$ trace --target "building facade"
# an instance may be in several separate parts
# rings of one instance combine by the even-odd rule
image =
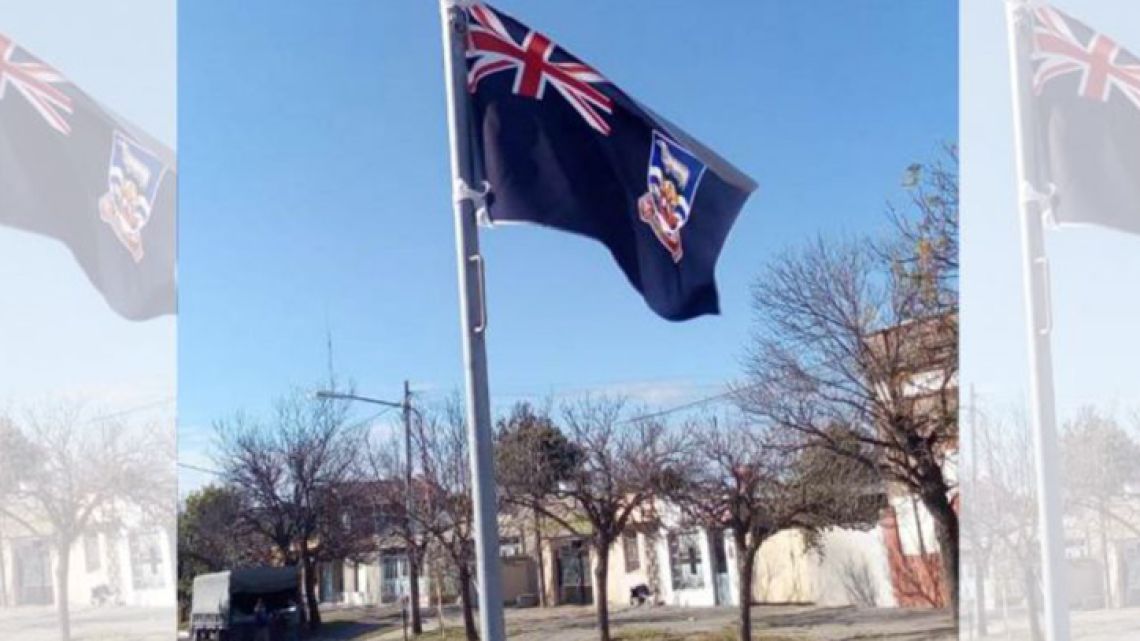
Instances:
[[[68,574],[66,593],[61,593],[60,576],[61,551],[56,537],[49,527],[29,519],[17,519],[0,514],[0,607],[51,606],[65,598],[72,607],[120,605],[136,607],[173,607],[175,603],[175,560],[172,533],[167,527],[146,524],[138,515],[117,520],[112,524],[92,528],[69,544]]]

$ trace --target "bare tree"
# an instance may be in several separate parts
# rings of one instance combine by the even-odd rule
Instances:
[[[888,206],[888,215],[895,233],[878,245],[879,253],[890,262],[902,301],[901,305],[910,316],[918,318],[941,315],[958,307],[959,244],[959,192],[958,147],[950,143],[944,147],[942,158],[932,162],[911,164],[902,185],[909,191],[909,207]]]
[[[478,637],[474,614],[473,571],[475,558],[474,535],[474,520],[465,418],[460,401],[454,396],[444,406],[441,412],[426,414],[417,420],[414,435],[416,449],[419,454],[423,487],[417,491],[417,499],[414,503],[413,517],[419,528],[449,560],[455,571],[462,605],[465,635],[468,641],[476,641]]]
[[[372,486],[371,495],[376,515],[376,534],[380,537],[396,536],[402,543],[409,559],[414,558],[420,561],[413,566],[409,561],[409,604],[413,634],[422,634],[422,623],[417,572],[428,565],[426,557],[430,541],[427,537],[419,534],[416,518],[418,512],[417,503],[423,499],[423,484],[415,481],[413,460],[413,473],[409,475],[403,438],[373,436],[368,439],[361,475],[369,480]],[[409,485],[408,478],[413,479]]]
[[[542,513],[568,532],[587,540],[594,555],[594,598],[601,641],[611,641],[607,586],[610,548],[636,521],[642,524],[652,521],[654,501],[677,480],[683,463],[683,440],[668,431],[663,423],[646,420],[628,420],[625,416],[625,401],[613,398],[587,398],[563,407],[563,423],[570,442],[579,451],[580,461],[566,480],[557,484],[550,501],[536,505]]]
[[[302,569],[308,624],[315,630],[321,623],[317,592],[317,570],[319,562],[354,558],[370,549],[372,526],[366,490],[353,475],[363,442],[363,424],[351,421],[344,402],[313,397],[301,390],[278,401],[270,422],[264,423],[241,415],[215,424],[219,447],[217,464],[227,485],[236,489],[248,507],[240,526],[260,534],[266,542],[275,546],[283,563],[300,565]]]
[[[549,408],[537,408],[528,403],[521,403],[513,406],[510,415],[499,420],[496,444],[496,471],[501,499],[507,507],[529,512],[533,520],[534,545],[540,602],[543,607],[547,606],[543,541],[543,512],[558,490],[560,484],[569,480],[582,462],[582,451],[574,443],[570,442],[551,417]]]
[[[36,530],[18,511],[14,503],[22,483],[39,467],[40,452],[10,418],[0,414],[0,529],[4,518],[11,519],[28,531]],[[6,557],[0,552],[0,608],[8,605]],[[0,530],[0,540],[3,540],[4,531]]]
[[[882,256],[864,242],[831,242],[819,239],[804,248],[783,254],[757,279],[752,296],[758,323],[745,361],[750,384],[740,390],[741,406],[753,416],[807,438],[809,443],[859,462],[878,472],[885,480],[917,496],[935,521],[946,593],[956,614],[958,589],[958,516],[950,501],[954,485],[945,467],[957,448],[957,317],[955,312],[920,318],[911,315],[913,301],[908,285],[900,282]]]
[[[1140,532],[1131,510],[1126,509],[1131,488],[1140,480],[1140,446],[1115,418],[1090,406],[1081,408],[1073,419],[1066,423],[1063,435],[1063,459],[1065,474],[1066,500],[1071,511],[1083,511],[1096,517],[1099,532],[1104,606],[1110,607],[1112,595],[1115,591],[1109,570],[1109,533],[1114,525],[1130,531],[1135,536],[1140,536]]]
[[[27,511],[21,521],[34,532],[41,523],[47,535],[51,536],[56,552],[56,600],[60,638],[65,641],[71,640],[71,624],[69,590],[71,571],[71,549],[78,538],[102,524],[112,524],[120,510],[129,509],[145,516],[162,512],[159,503],[168,503],[174,498],[174,472],[161,452],[165,444],[156,437],[161,431],[149,424],[135,427],[121,417],[100,418],[84,411],[82,405],[64,403],[28,411],[20,429],[36,464],[22,478],[14,489],[14,500]],[[15,510],[8,510],[9,516],[16,516]]]
[[[983,412],[975,423],[971,435],[977,442],[976,472],[968,482],[973,486],[968,493],[969,502],[965,504],[968,540],[984,551],[986,564],[997,581],[1002,579],[1001,573],[1009,568],[1014,574],[1012,578],[1021,584],[1026,601],[1030,638],[1036,641],[1043,639],[1040,624],[1038,530],[1032,436],[1024,416],[1018,413],[1010,421],[1001,421]]]
[[[815,543],[822,532],[831,527],[870,528],[877,522],[883,502],[883,489],[875,472],[858,463],[825,450],[811,449],[792,449],[772,442],[763,428],[738,421],[710,418],[691,425],[687,431],[698,435],[683,480],[671,492],[688,520],[712,530],[729,529],[734,544],[739,580],[738,638],[742,641],[752,640],[751,606],[754,602],[753,581],[756,557],[763,543],[779,532],[795,529],[804,533],[809,543]]]

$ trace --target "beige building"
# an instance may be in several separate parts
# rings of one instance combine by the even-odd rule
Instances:
[[[729,532],[687,526],[667,506],[661,512],[667,515],[659,527],[637,529],[620,538],[610,551],[607,590],[610,605],[628,605],[631,601],[631,591],[638,586],[647,587],[655,603],[682,606],[736,605],[739,579],[732,537]],[[836,528],[825,533],[819,550],[809,550],[802,535],[795,531],[782,532],[765,543],[759,553],[752,580],[754,597],[761,602],[836,605],[852,604],[886,606],[894,605],[882,528],[864,532]],[[579,537],[560,535],[545,539],[543,555],[547,602],[553,604],[593,604],[596,557],[589,549],[588,543]]]
[[[379,552],[358,561],[340,561],[319,564],[318,598],[321,602],[357,605],[383,605],[399,603],[410,591],[409,566],[402,541],[386,540],[379,544]],[[419,593],[421,606],[457,602],[459,595],[456,574],[450,562],[437,555],[419,566]],[[512,548],[504,546],[501,562],[504,599],[509,603],[517,603],[520,597],[537,594],[537,575],[534,562],[530,556],[512,553]]]

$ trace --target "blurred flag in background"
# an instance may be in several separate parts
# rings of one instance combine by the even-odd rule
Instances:
[[[1028,120],[1025,131],[1031,159],[1037,160],[1026,171],[1042,185],[1051,186],[1053,220],[1058,223],[1096,224],[1140,234],[1140,59],[1113,40],[1051,6],[1045,5],[1032,8],[1030,54],[1025,68],[1032,71],[1032,94],[1024,99]]]
[[[176,312],[176,167],[173,152],[107,110],[53,69],[0,33],[0,224],[54,237],[68,246],[90,281],[119,315],[131,320],[142,320]]]

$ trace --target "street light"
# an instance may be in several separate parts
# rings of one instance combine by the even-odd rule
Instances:
[[[328,399],[351,400],[381,405],[389,407],[399,408],[403,408],[404,404],[402,403],[383,400],[351,394],[342,393],[320,390],[315,393],[316,397],[322,399]]]
[[[405,534],[408,547],[406,551],[408,562],[409,584],[409,601],[411,605],[412,630],[415,635],[422,634],[422,623],[419,604],[418,563],[411,515],[413,507],[412,502],[412,463],[411,440],[411,415],[414,411],[422,420],[422,414],[411,405],[411,395],[409,382],[404,380],[404,393],[402,402],[396,402],[357,395],[324,390],[320,390],[315,393],[316,398],[330,400],[348,400],[401,409],[403,415],[405,450]]]

